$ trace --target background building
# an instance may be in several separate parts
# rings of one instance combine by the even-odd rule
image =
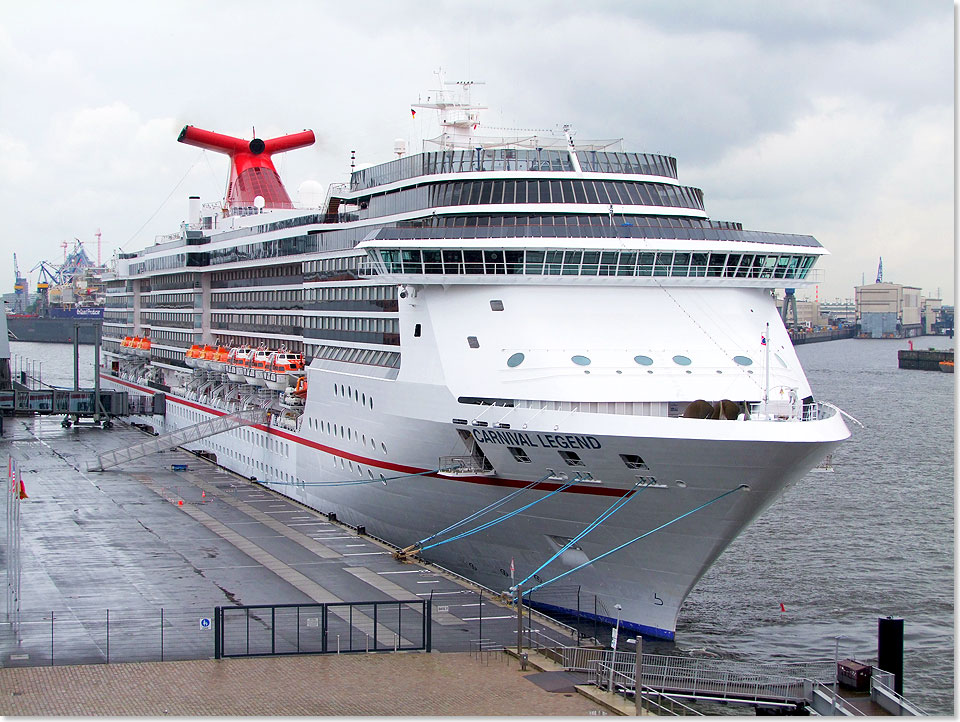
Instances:
[[[921,335],[923,329],[921,314],[921,289],[893,283],[882,282],[855,287],[856,307],[861,337],[878,338],[902,338]]]

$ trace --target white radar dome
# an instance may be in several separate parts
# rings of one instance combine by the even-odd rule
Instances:
[[[253,204],[258,210],[262,210],[265,206],[266,203],[264,197],[259,195],[254,198]]]
[[[394,140],[394,152],[399,156],[403,156],[407,151],[407,145],[406,140],[402,138],[399,138]]]
[[[315,180],[306,180],[299,185],[298,190],[299,202],[301,206],[308,208],[318,208],[322,203],[324,199],[324,188],[322,184]]]

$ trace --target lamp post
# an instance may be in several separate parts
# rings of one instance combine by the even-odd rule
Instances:
[[[834,659],[835,663],[834,668],[834,678],[833,715],[837,716],[838,700],[838,688],[839,666],[839,657],[838,653],[839,647],[839,640],[847,638],[847,635],[839,634],[834,636],[835,642],[835,655]]]
[[[613,630],[612,635],[611,647],[612,651],[608,687],[608,691],[612,693],[614,688],[614,671],[616,656],[620,618],[622,607],[618,602],[615,606],[617,613],[617,617],[616,624]]]

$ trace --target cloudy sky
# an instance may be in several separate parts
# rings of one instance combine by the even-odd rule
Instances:
[[[0,185],[6,217],[0,236],[0,292],[13,290],[12,255],[15,251],[22,271],[63,257],[60,242],[80,238],[95,258],[97,229],[101,229],[104,259],[116,249],[134,250],[177,228],[192,193],[214,202],[222,196],[228,169],[225,157],[174,142],[184,124],[236,135],[268,137],[312,127],[319,137],[316,146],[277,157],[279,170],[292,194],[307,179],[325,184],[347,180],[350,149],[362,164],[391,159],[394,138],[407,138],[414,149],[434,132],[428,110],[411,119],[410,104],[436,87],[435,69],[443,66],[449,80],[482,80],[473,97],[490,108],[481,118],[486,127],[553,128],[569,122],[579,139],[623,138],[627,150],[662,152],[677,156],[681,181],[702,188],[711,218],[740,221],[749,229],[812,234],[833,253],[824,262],[820,299],[853,297],[853,285],[873,280],[882,255],[885,280],[914,285],[954,302],[953,164],[954,38],[952,0],[634,0],[461,2],[365,0],[355,5],[322,1],[57,2],[0,0]]]

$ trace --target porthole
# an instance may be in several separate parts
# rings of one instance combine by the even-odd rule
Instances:
[[[582,366],[590,365],[591,359],[585,356],[581,355],[575,355],[571,357],[571,361],[575,364]]]
[[[753,364],[753,360],[750,358],[742,355],[738,355],[733,357],[734,362],[742,366],[749,366]]]
[[[653,359],[645,355],[638,355],[634,357],[634,360],[638,365],[649,366],[653,364]]]
[[[525,359],[525,354],[517,352],[510,356],[507,360],[507,367],[514,368],[520,365]]]
[[[672,361],[678,365],[686,366],[691,364],[691,360],[687,357],[682,355],[676,355],[672,357]]]

